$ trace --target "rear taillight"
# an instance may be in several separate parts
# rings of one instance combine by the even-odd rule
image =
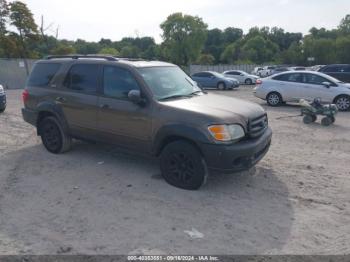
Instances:
[[[26,103],[29,97],[29,92],[26,90],[25,89],[22,93],[22,98],[24,105]]]
[[[257,79],[256,81],[256,85],[258,85],[262,84],[262,80],[261,79]]]

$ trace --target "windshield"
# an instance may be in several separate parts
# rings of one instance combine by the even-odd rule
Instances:
[[[200,93],[201,89],[197,85],[187,74],[182,71],[179,67],[172,66],[170,67],[156,67],[142,68],[138,69],[138,70],[145,81],[152,91],[154,96],[158,100],[162,100],[167,98],[176,97],[185,97],[193,95],[195,93]]]

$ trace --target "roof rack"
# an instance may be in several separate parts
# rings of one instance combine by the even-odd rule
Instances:
[[[49,60],[51,59],[64,58],[79,59],[83,58],[84,59],[90,59],[88,58],[95,59],[106,59],[108,61],[118,61],[118,58],[112,56],[100,55],[50,55],[45,58],[45,59]]]

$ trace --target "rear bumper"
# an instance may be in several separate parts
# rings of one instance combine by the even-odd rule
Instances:
[[[255,139],[251,139],[239,142],[235,144],[229,145],[224,145],[202,144],[202,150],[209,169],[212,170],[218,171],[221,173],[231,173],[248,169],[258,163],[265,155],[268,151],[271,143],[272,134],[272,130],[268,128],[263,135]]]
[[[24,108],[22,108],[22,114],[24,121],[25,121],[33,125],[34,126],[36,126],[38,117],[37,111],[36,113],[35,111]]]
[[[0,95],[0,109],[2,109],[6,108],[6,103],[7,103],[6,99],[6,95],[4,94],[2,95]]]

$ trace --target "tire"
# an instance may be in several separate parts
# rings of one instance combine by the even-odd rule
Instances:
[[[200,188],[206,181],[208,174],[207,166],[203,157],[196,147],[185,141],[180,140],[171,143],[166,146],[163,150],[160,157],[160,167],[162,175],[169,184],[174,186],[180,188],[188,190],[196,190]]]
[[[283,102],[281,95],[277,92],[272,92],[267,95],[266,100],[269,106],[274,106],[272,107],[280,106]]]
[[[70,150],[72,142],[72,140],[70,136],[64,132],[58,120],[54,117],[50,116],[51,117],[46,117],[42,120],[40,122],[38,126],[40,137],[41,135],[42,142],[46,149],[50,152],[56,154],[62,153]]]
[[[321,123],[323,126],[328,126],[332,124],[333,122],[332,118],[327,116],[327,117],[322,118]]]
[[[344,95],[340,95],[342,96],[338,96],[334,101],[334,103],[338,106],[336,107],[340,110],[338,111],[348,111],[350,108],[350,96]]]
[[[220,81],[217,85],[217,89],[221,90],[225,90],[226,88],[226,87],[225,83],[221,82]]]
[[[314,115],[307,115],[309,114],[305,115],[303,118],[303,122],[306,124],[309,124],[316,121],[317,117]]]
[[[246,85],[252,85],[253,81],[250,79],[246,79],[245,82]]]
[[[335,121],[335,117],[333,116],[329,116],[329,117],[331,120],[333,124]]]
[[[0,108],[0,113],[3,113],[5,111],[6,107],[4,108]]]

